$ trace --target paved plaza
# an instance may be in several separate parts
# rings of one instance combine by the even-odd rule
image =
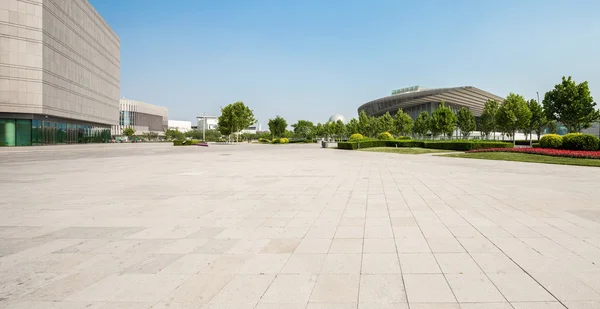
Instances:
[[[323,149],[316,145],[250,145],[198,147],[173,147],[167,144],[113,144],[0,149],[0,309],[200,308],[205,309],[438,309],[509,309],[600,308],[600,168],[450,158],[425,155],[405,155]]]

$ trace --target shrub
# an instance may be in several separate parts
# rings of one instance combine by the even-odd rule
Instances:
[[[356,142],[338,142],[338,149],[344,149],[351,150],[367,148],[378,147],[386,147],[386,141],[380,140],[362,140],[364,141]]]
[[[384,133],[380,133],[378,137],[379,140],[389,140],[393,139],[393,136],[388,132],[382,132]]]
[[[173,145],[176,146],[187,146],[199,144],[202,141],[198,140],[175,140],[174,142],[173,140]]]
[[[532,143],[532,148],[541,148],[540,143]]]
[[[287,138],[280,138],[279,141],[280,144],[284,144],[289,143],[289,139]]]
[[[362,134],[356,133],[354,134],[352,134],[349,139],[350,142],[354,142],[359,141],[365,138],[364,137]]]
[[[423,147],[433,149],[451,150],[462,151],[467,151],[476,149],[499,148],[511,148],[513,147],[512,143],[489,141],[485,141],[457,140],[455,141],[427,141],[423,142]]]
[[[261,143],[271,143],[271,140],[264,138],[260,138],[257,140]]]
[[[272,140],[272,143],[275,144],[279,144],[280,143],[280,139],[276,138]]]
[[[539,148],[516,148],[504,149],[495,148],[491,149],[481,149],[469,151],[470,152],[506,152],[523,153],[541,155],[560,157],[581,158],[596,159],[600,159],[600,151],[592,151],[570,150],[559,149]]]
[[[562,137],[562,145],[561,149],[574,150],[578,150],[593,151],[598,150],[600,141],[596,136],[590,134],[570,133]]]
[[[557,149],[562,147],[563,139],[560,135],[554,134],[547,134],[543,136],[542,136],[540,140],[540,146],[543,148],[553,148]]]
[[[423,141],[409,140],[395,140],[391,141],[387,141],[386,144],[387,147],[409,147],[413,148],[417,147],[418,148],[422,148],[424,143]]]
[[[394,139],[398,140],[408,140],[413,139],[409,136],[399,136]]]

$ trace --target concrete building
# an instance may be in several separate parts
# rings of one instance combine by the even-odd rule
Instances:
[[[211,130],[216,130],[218,123],[218,117],[216,116],[197,116],[197,126],[198,130],[204,130],[202,129]]]
[[[192,130],[192,126],[190,121],[169,120],[168,120],[168,128],[171,130],[177,130],[184,133],[188,131]]]
[[[242,131],[239,133],[245,134],[243,133],[256,134],[257,132],[261,132],[262,126],[258,123],[250,125],[247,129],[241,130]]]
[[[119,104],[120,112],[119,121],[118,125],[112,126],[112,136],[122,136],[124,128],[131,127],[136,131],[136,135],[151,132],[156,133],[162,137],[168,126],[168,109],[165,107],[155,105],[139,101],[126,99],[121,99]]]
[[[120,40],[87,0],[0,0],[0,146],[15,146],[96,142],[102,142],[110,139],[110,127],[117,124],[119,117],[120,75]]]
[[[394,90],[391,95],[368,102],[360,106],[358,110],[359,115],[363,110],[369,116],[380,116],[388,112],[393,116],[400,108],[414,119],[423,111],[431,113],[436,110],[442,101],[456,113],[460,108],[465,107],[469,109],[477,119],[482,114],[485,103],[489,98],[498,101],[499,103],[503,102],[503,98],[471,86],[448,88],[429,89],[417,86]]]

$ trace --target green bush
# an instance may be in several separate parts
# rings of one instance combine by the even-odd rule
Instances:
[[[271,140],[264,138],[260,138],[257,140],[261,143],[271,143]]]
[[[173,145],[176,146],[187,146],[199,144],[202,141],[198,140],[175,140],[174,142],[173,140]]]
[[[279,144],[280,143],[280,139],[276,138],[272,140],[272,143],[275,144]]]
[[[588,134],[574,133],[569,133],[562,137],[562,144],[561,148],[569,150],[578,150],[593,151],[598,150],[600,141],[595,135]]]
[[[386,146],[389,147],[402,147],[419,148],[423,148],[423,141],[412,140],[408,139],[409,140],[399,140],[387,141]]]
[[[547,134],[543,136],[542,136],[540,140],[540,146],[543,148],[552,148],[557,149],[561,148],[563,143],[563,139],[560,135],[554,134]]]
[[[356,142],[338,142],[338,149],[344,149],[351,150],[367,148],[378,147],[386,147],[386,145],[387,141],[379,140],[362,140],[364,141]]]
[[[287,138],[280,138],[279,141],[280,144],[284,144],[289,143],[289,139]]]
[[[350,142],[356,142],[364,139],[364,136],[362,134],[356,133],[354,134],[352,134],[349,139]]]
[[[380,133],[378,137],[379,140],[389,140],[393,139],[393,136],[388,132],[382,132],[384,133]]]
[[[394,139],[398,140],[408,140],[413,139],[409,136],[399,136]]]
[[[532,146],[532,148],[541,148],[540,143],[533,143]]]
[[[500,148],[511,148],[514,146],[510,143],[490,141],[464,140],[451,140],[447,141],[423,141],[423,148],[437,149],[448,150],[465,151],[477,149]]]

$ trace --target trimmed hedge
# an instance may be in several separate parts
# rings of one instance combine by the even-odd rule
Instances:
[[[198,140],[176,140],[174,141],[173,142],[173,146],[187,146],[199,144],[202,141]]]
[[[502,142],[479,141],[463,140],[458,140],[454,141],[450,140],[451,141],[425,141],[423,147],[424,148],[437,149],[448,150],[465,151],[477,149],[498,148],[511,148],[514,146],[510,143]]]
[[[352,134],[349,138],[349,141],[352,142],[356,142],[361,140],[365,138],[364,137],[363,135],[358,133],[356,133]]]
[[[342,142],[338,143],[338,148],[341,149],[353,150],[357,149],[377,147],[404,147],[423,148],[447,150],[465,151],[477,149],[498,148],[511,148],[513,147],[512,143],[483,141],[458,140],[454,141],[451,140],[447,141],[427,141],[405,140],[392,140],[388,141],[378,140],[367,140],[369,141],[353,142]]]
[[[599,149],[599,145],[600,141],[595,135],[588,134],[574,133],[570,133],[563,136],[561,149],[572,150],[577,150],[594,151]]]
[[[562,147],[563,139],[560,135],[554,134],[548,134],[543,136],[542,136],[540,140],[540,146],[543,148],[551,148],[558,149]]]

